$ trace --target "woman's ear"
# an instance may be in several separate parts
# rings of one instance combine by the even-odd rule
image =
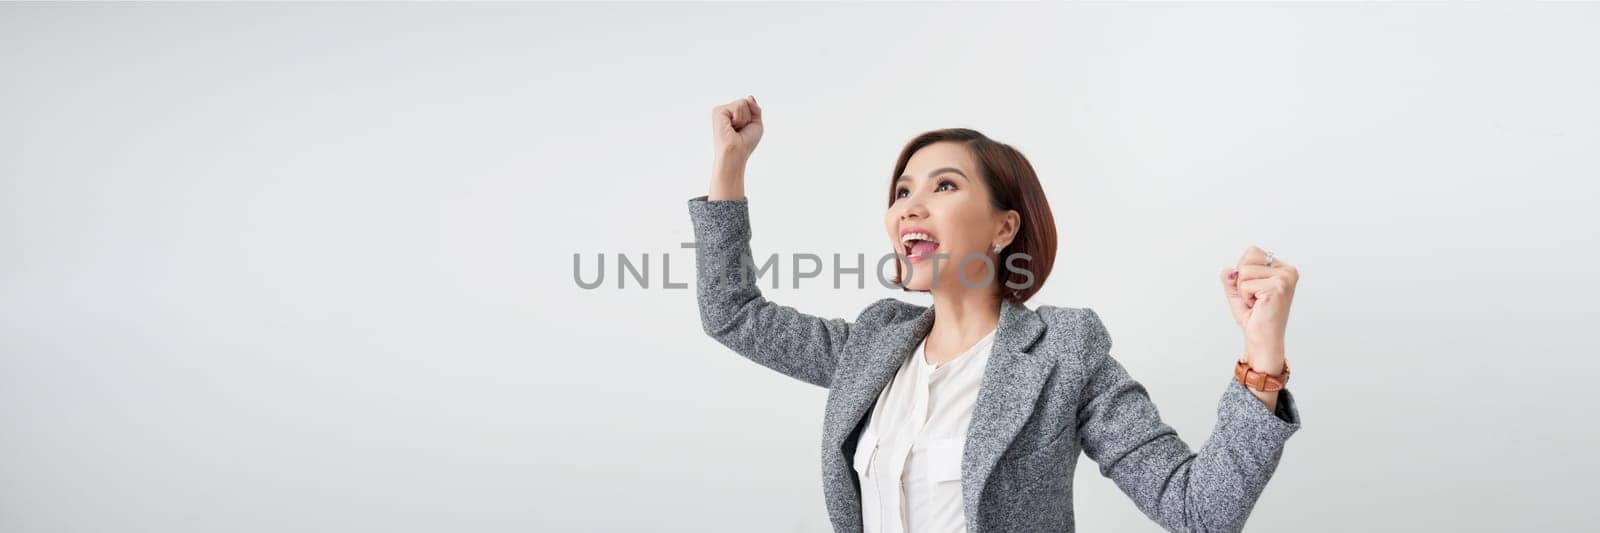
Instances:
[[[1016,236],[1020,230],[1020,214],[1015,210],[1008,210],[1002,213],[1002,218],[998,234],[996,235],[995,242],[1003,246],[1006,246],[1015,241]]]

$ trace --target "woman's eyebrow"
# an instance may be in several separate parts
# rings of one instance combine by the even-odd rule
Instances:
[[[930,177],[939,175],[948,172],[952,172],[960,176],[965,179],[969,179],[962,171],[954,167],[940,167],[942,168],[936,169],[929,174]],[[912,178],[908,173],[897,178],[896,183],[903,181],[908,181]]]

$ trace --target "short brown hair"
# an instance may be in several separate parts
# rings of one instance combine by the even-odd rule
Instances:
[[[1039,291],[1051,271],[1057,248],[1057,235],[1052,213],[1038,177],[1028,160],[1015,148],[993,140],[978,131],[965,128],[948,128],[923,133],[908,142],[900,154],[889,180],[888,205],[892,206],[896,199],[896,177],[902,175],[912,155],[922,148],[937,142],[952,141],[961,143],[971,152],[978,163],[982,181],[990,192],[992,206],[997,210],[1017,210],[1020,216],[1020,228],[1014,240],[1003,248],[994,269],[995,277],[991,282],[998,285],[1003,299],[1022,303]],[[1013,289],[1004,283],[1024,284],[1029,282],[1027,275],[1009,270],[1004,259],[1014,254],[1027,254],[1027,262],[1016,265],[1032,274],[1031,284],[1021,289]],[[896,262],[895,284],[903,286],[900,260]]]

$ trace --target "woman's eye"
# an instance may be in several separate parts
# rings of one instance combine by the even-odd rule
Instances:
[[[896,192],[896,198],[900,198],[904,197],[904,193],[908,192],[907,189],[902,188],[898,188]]]
[[[935,189],[938,190],[946,185],[949,185],[954,186],[953,182],[949,181],[945,180],[947,181],[941,181],[939,187]]]

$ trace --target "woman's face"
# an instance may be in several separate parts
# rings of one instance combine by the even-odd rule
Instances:
[[[1004,269],[993,250],[994,246],[1009,244],[1016,234],[1020,217],[1015,210],[997,211],[992,207],[990,193],[983,181],[976,161],[963,145],[955,142],[937,142],[924,147],[913,154],[895,185],[894,202],[886,212],[886,229],[894,250],[910,258],[901,268],[903,285],[910,290],[996,290],[995,273],[990,267]],[[965,283],[958,276],[958,266],[964,257],[971,257],[965,264]],[[913,232],[925,234],[920,238],[906,239]],[[934,284],[935,269],[939,283]]]

